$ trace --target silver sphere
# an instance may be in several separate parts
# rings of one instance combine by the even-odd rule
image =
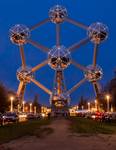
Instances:
[[[49,12],[49,16],[50,20],[54,23],[62,23],[67,16],[67,9],[65,7],[58,5],[56,5],[50,9]]]
[[[99,44],[104,41],[108,38],[108,27],[102,23],[98,22],[96,23],[94,23],[89,26],[88,31],[88,35],[92,42],[94,43]]]
[[[17,75],[17,78],[19,81],[22,81],[26,83],[30,83],[30,79],[29,78],[33,78],[34,76],[33,76],[33,73],[31,72],[31,68],[30,67],[27,67],[24,69],[21,66],[17,71],[16,75]],[[30,77],[28,78],[28,77]]]
[[[88,65],[90,66],[87,66],[88,71],[85,72],[85,77],[89,82],[93,82],[97,81],[101,79],[103,75],[103,70],[102,72],[101,66],[100,68],[97,64],[95,67],[92,65]]]
[[[64,69],[68,67],[69,64],[70,66],[70,62],[71,58],[69,50],[67,49],[63,46],[54,46],[50,51],[48,54],[48,63],[51,68],[56,70],[60,70]]]
[[[16,24],[16,25],[12,27],[9,31],[10,37],[11,42],[17,45],[22,45],[26,43],[26,41],[30,36],[30,32],[29,28],[24,25],[20,24]]]

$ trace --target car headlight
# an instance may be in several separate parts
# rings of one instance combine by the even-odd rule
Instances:
[[[5,119],[5,116],[2,116],[3,119]]]

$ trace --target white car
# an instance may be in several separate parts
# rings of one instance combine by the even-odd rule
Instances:
[[[17,122],[18,121],[18,117],[16,113],[12,112],[8,112],[4,114],[3,113],[2,120],[3,118],[3,123],[8,122]]]

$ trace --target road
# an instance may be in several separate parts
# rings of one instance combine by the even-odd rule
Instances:
[[[51,134],[47,135],[46,136],[42,138],[32,137],[24,137],[10,142],[3,145],[4,146],[0,148],[0,150],[105,150],[109,149],[112,150],[116,150],[116,135],[95,135],[95,136],[80,134],[74,134],[70,132],[69,127],[70,127],[70,123],[68,120],[62,119],[58,119],[54,121],[53,121],[51,125],[48,126],[54,130],[55,131]]]

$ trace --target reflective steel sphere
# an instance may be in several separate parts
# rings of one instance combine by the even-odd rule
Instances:
[[[33,78],[33,73],[31,72],[31,68],[30,67],[26,67],[24,70],[22,67],[18,69],[16,75],[17,75],[17,79],[20,81],[22,81],[26,83],[30,83],[30,79],[28,78]]]
[[[67,68],[70,63],[71,58],[70,53],[64,46],[57,46],[59,47],[55,46],[50,50],[50,52],[48,54],[48,60],[50,67],[56,70],[58,69],[61,70],[59,69],[63,69]]]
[[[94,67],[93,65],[88,65],[90,66],[87,66],[88,71],[85,72],[85,76],[88,81],[93,82],[94,82],[101,79],[103,75],[103,71],[102,71],[101,67],[98,66],[98,65]]]
[[[106,40],[108,36],[108,27],[105,25],[101,23],[97,22],[98,23],[94,23],[89,26],[88,31],[88,35],[92,42],[98,44]]]
[[[29,28],[24,25],[20,24],[18,24],[14,26],[9,30],[10,38],[11,42],[17,45],[22,45],[26,43],[26,38],[27,40],[30,36],[30,32]]]
[[[67,11],[65,7],[58,5],[56,5],[50,9],[49,12],[49,16],[50,20],[54,23],[62,23],[64,20],[66,16],[67,18]]]

